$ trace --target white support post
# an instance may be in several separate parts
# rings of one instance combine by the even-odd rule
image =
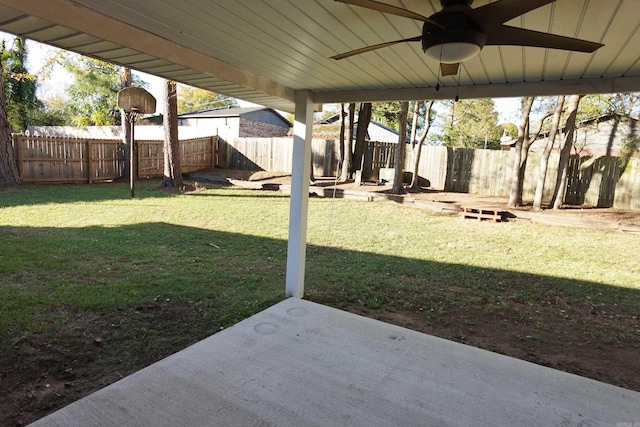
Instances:
[[[306,241],[311,155],[311,148],[313,117],[314,105],[308,91],[297,91],[295,98],[296,102],[295,111],[294,133],[290,205],[289,230],[285,295],[302,298],[304,294],[304,284],[306,253]]]

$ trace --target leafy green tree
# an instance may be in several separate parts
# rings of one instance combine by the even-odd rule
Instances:
[[[476,99],[474,100],[462,100],[450,103],[450,112],[445,120],[444,130],[443,134],[445,145],[454,147],[483,148],[500,149],[499,140],[503,133],[503,128],[498,125],[498,113],[495,109],[495,105],[493,99]]]
[[[228,108],[234,108],[240,106],[235,99],[227,96],[206,90],[186,85],[179,85],[177,102],[178,114],[189,112],[211,109]]]
[[[38,100],[36,93],[37,89],[37,84],[36,77],[26,69],[27,51],[26,41],[21,37],[16,37],[13,42],[13,47],[7,50],[3,41],[1,51],[1,58],[4,65],[3,77],[6,100],[6,112],[9,123],[13,132],[23,132],[43,110],[44,104]]]
[[[371,120],[382,124],[390,128],[398,130],[398,122],[402,106],[401,102],[393,102],[377,102],[372,104]]]
[[[106,125],[116,125],[121,123],[120,111],[117,106],[117,92],[122,88],[121,77],[123,73],[122,67],[102,61],[63,51],[61,61],[66,70],[74,76],[74,81],[67,89],[66,94],[68,98],[68,103],[66,111],[70,119],[70,123],[75,126]],[[134,75],[132,86],[137,87],[145,87],[146,83]]]
[[[50,126],[63,126],[69,124],[67,119],[66,112],[67,100],[60,94],[55,94],[47,98],[40,100],[42,107],[34,111],[33,111],[29,125]]]
[[[600,94],[588,95],[583,98],[580,103],[580,108],[577,114],[577,121],[595,118],[603,115],[614,114],[624,117],[638,116],[640,105],[639,105],[640,94],[636,93],[618,93],[616,94]]]
[[[515,123],[507,122],[500,125],[503,129],[504,134],[505,134],[513,139],[516,139],[518,135],[518,127]]]
[[[372,104],[371,120],[384,125],[399,132],[399,120],[403,106],[402,102],[392,101],[387,102],[377,102]],[[427,124],[425,118],[428,103],[420,101],[411,101],[409,105],[411,111],[410,118],[408,118],[408,124],[411,128],[407,132],[412,139],[416,139],[416,135],[422,133]],[[416,117],[415,126],[412,118]]]
[[[94,59],[85,57],[74,56],[68,56],[64,63],[65,69],[73,75],[74,81],[68,88],[66,92],[70,102],[67,109],[72,124],[76,126],[103,125],[113,125],[120,122],[119,112],[117,106],[117,93],[120,88],[120,71],[118,66]]]

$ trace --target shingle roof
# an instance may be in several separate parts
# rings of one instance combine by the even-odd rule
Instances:
[[[239,107],[237,108],[226,108],[214,109],[202,110],[184,113],[178,115],[178,118],[202,118],[225,117],[236,117],[248,113],[263,110],[270,110],[279,115],[276,111],[269,108],[261,107]]]

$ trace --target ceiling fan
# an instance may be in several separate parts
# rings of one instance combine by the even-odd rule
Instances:
[[[423,50],[427,56],[440,62],[441,75],[457,75],[460,63],[475,56],[487,45],[505,45],[538,47],[590,53],[603,46],[603,44],[510,26],[503,23],[557,0],[499,0],[477,8],[470,7],[474,0],[440,0],[443,9],[428,17],[419,14],[403,8],[372,0],[334,0],[336,1],[424,22],[422,35],[406,39],[397,40],[364,47],[331,57],[338,60],[404,42],[421,42]]]

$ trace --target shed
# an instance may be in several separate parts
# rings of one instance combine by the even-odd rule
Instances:
[[[212,135],[217,135],[225,139],[252,137],[264,138],[288,136],[292,124],[274,109],[262,107],[246,107],[242,108],[234,108],[212,109],[185,113],[178,115],[179,125],[184,126],[191,126],[206,130]]]

